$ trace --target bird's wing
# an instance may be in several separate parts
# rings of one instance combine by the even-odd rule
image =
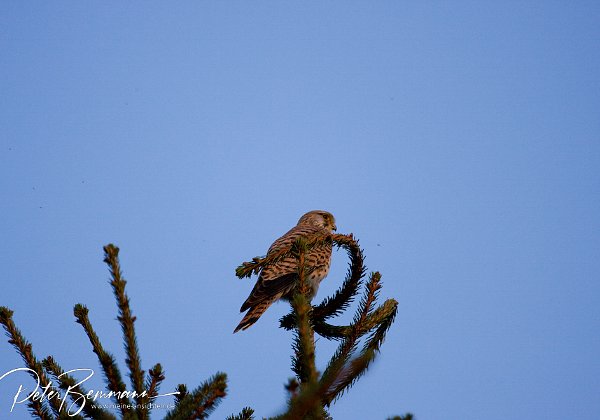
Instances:
[[[290,291],[294,286],[295,281],[297,277],[297,272],[292,272],[290,273],[284,274],[279,277],[266,279],[261,276],[258,280],[249,296],[241,307],[240,312],[242,312],[263,302],[283,295]]]
[[[289,256],[271,265],[264,267],[252,291],[247,299],[241,307],[240,311],[242,312],[261,303],[270,299],[277,299],[289,292],[292,289],[297,278],[297,260],[294,256]],[[314,234],[320,232],[320,228],[314,226],[298,225],[289,230],[288,232],[274,242],[269,249],[267,255],[276,252],[285,247],[291,246],[298,237],[303,236],[309,237]]]

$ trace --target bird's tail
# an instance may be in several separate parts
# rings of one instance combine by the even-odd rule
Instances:
[[[236,328],[235,327],[234,334],[240,330],[244,330],[248,328],[255,323],[271,304],[273,300],[267,300],[258,303],[257,305],[250,308]]]

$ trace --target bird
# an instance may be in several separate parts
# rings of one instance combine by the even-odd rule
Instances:
[[[270,265],[263,267],[256,283],[249,296],[240,308],[240,312],[248,311],[233,332],[245,330],[254,324],[272,303],[282,298],[291,300],[298,277],[298,259],[293,256],[288,256]],[[323,210],[313,210],[302,215],[296,225],[281,237],[274,241],[268,250],[267,257],[285,248],[289,247],[300,237],[326,236],[337,230],[335,219],[331,213]],[[305,270],[310,288],[308,298],[312,299],[316,294],[320,283],[328,274],[331,260],[332,246],[330,242],[316,244],[305,253]]]

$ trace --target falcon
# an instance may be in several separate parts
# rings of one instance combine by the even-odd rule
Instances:
[[[296,257],[290,256],[282,259],[271,265],[266,266],[260,271],[258,279],[251,293],[241,307],[240,312],[248,311],[234,331],[234,333],[248,328],[256,322],[272,303],[282,298],[289,300],[292,296],[298,277],[298,261]],[[267,252],[267,256],[277,252],[284,248],[292,246],[296,239],[300,237],[312,238],[316,236],[326,236],[336,231],[335,218],[331,213],[321,210],[313,210],[303,215],[299,220],[296,226],[291,229],[272,244]],[[332,248],[331,242],[316,245],[308,250],[305,256],[305,270],[310,288],[309,296],[310,300],[316,295],[320,282],[327,276],[330,267]]]

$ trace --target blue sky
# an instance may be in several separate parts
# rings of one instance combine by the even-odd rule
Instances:
[[[236,279],[233,271],[239,263],[261,254],[307,210],[325,209],[335,214],[339,231],[356,234],[364,248],[369,269],[383,273],[382,297],[399,300],[399,313],[376,364],[330,411],[335,419],[381,419],[410,411],[420,419],[587,419],[600,417],[600,81],[600,5],[596,2],[354,2],[238,2],[6,3],[0,4],[0,263],[3,269],[0,303],[15,310],[14,318],[40,358],[52,353],[66,369],[82,367],[98,369],[88,388],[104,389],[95,356],[80,326],[73,322],[72,306],[79,302],[89,305],[90,318],[104,344],[124,364],[124,354],[106,268],[102,262],[102,244],[117,243],[135,315],[144,368],[161,362],[166,372],[163,393],[183,382],[193,387],[218,370],[229,374],[229,394],[212,417],[223,418],[249,404],[262,416],[276,415],[285,405],[284,384],[290,376],[291,334],[278,328],[278,318],[289,310],[283,303],[274,306],[247,332],[231,334],[241,317],[238,311],[254,281]],[[18,384],[32,385],[29,379],[13,376],[0,381],[0,418],[28,419],[24,404],[8,413]],[[318,301],[334,291],[343,279],[347,261],[344,251],[334,254],[332,271],[319,290]],[[0,374],[23,364],[6,340],[0,346]],[[316,345],[321,369],[335,347],[321,338]]]

